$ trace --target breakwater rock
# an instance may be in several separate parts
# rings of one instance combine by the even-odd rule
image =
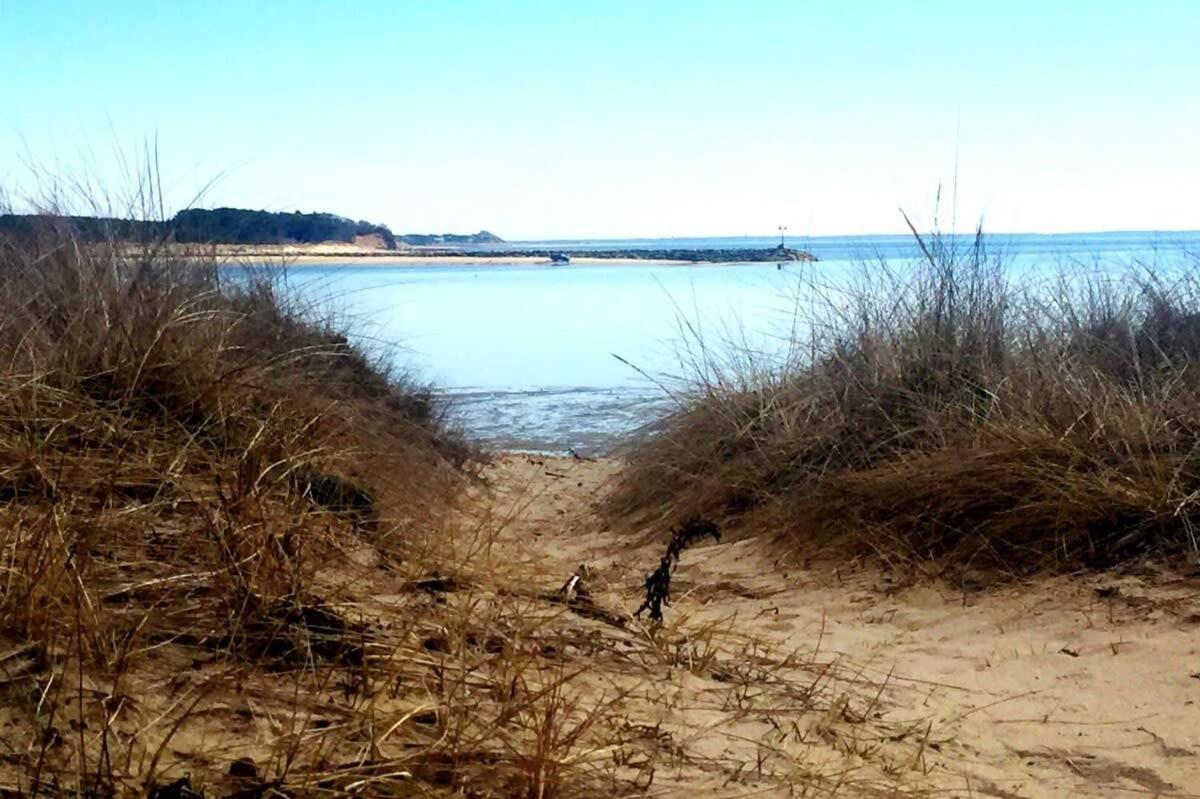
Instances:
[[[463,257],[496,258],[506,257],[539,258],[560,262],[573,258],[621,260],[674,261],[699,263],[778,262],[784,261],[801,262],[812,262],[818,259],[809,252],[784,247],[715,249],[697,248],[635,249],[517,249],[491,250],[423,247],[409,252],[414,255],[426,255],[436,257]]]

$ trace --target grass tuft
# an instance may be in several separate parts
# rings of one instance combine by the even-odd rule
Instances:
[[[659,523],[703,515],[735,530],[739,524],[783,530],[803,549],[877,555],[890,562],[996,569],[1009,573],[1103,567],[1156,553],[1197,553],[1196,527],[1200,525],[1200,282],[1193,264],[1178,269],[1136,263],[1118,270],[1014,269],[978,230],[973,240],[913,232],[922,258],[908,265],[866,264],[849,275],[822,275],[820,266],[808,267],[797,292],[797,317],[787,358],[768,366],[737,352],[723,358],[709,342],[693,341],[688,353],[695,375],[685,405],[633,451],[620,486],[606,507],[609,515]]]
[[[224,270],[210,257],[165,248],[157,242],[82,241],[63,219],[48,215],[18,238],[0,238],[0,665],[0,775],[4,788],[30,793],[180,793],[191,784],[178,771],[219,774],[223,765],[201,762],[210,747],[200,720],[257,679],[263,705],[276,704],[278,693],[321,684],[338,669],[365,669],[377,631],[344,606],[343,570],[366,551],[384,563],[397,558],[407,536],[445,524],[468,468],[472,451],[442,424],[428,389],[385,371],[285,292],[271,272]],[[272,724],[302,723],[293,701]],[[277,748],[277,782],[288,765]]]

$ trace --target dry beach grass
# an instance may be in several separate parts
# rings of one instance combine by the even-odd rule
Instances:
[[[988,253],[982,234],[969,246],[938,234],[918,239],[925,258],[909,267],[869,264],[836,286],[813,270],[798,293],[796,331],[787,363],[763,366],[750,355],[693,339],[688,400],[646,443],[633,449],[621,486],[607,507],[611,517],[673,521],[699,514],[728,524],[787,531],[795,548],[881,557],[890,563],[1021,574],[1048,568],[1063,571],[1109,566],[1156,554],[1200,554],[1196,536],[1200,513],[1200,283],[1193,265],[1173,269],[1133,263],[1118,274],[1086,272],[1013,276],[1003,258]]]
[[[157,247],[82,246],[68,229],[50,224],[33,238],[5,241],[0,252],[0,552],[0,789],[13,795],[330,796],[458,795],[551,797],[657,794],[697,783],[733,796],[754,785],[796,786],[802,792],[876,793],[905,777],[917,743],[880,716],[880,686],[806,648],[777,651],[720,623],[644,625],[630,618],[626,593],[583,601],[555,592],[565,574],[532,529],[547,499],[532,479],[478,481],[482,459],[447,431],[421,387],[384,372],[260,273],[229,280],[210,258]],[[763,695],[803,722],[778,728],[776,744],[760,744]],[[707,719],[687,736],[670,730],[672,716]]]
[[[209,255],[158,248],[81,247],[68,230],[50,225],[36,239],[0,242],[0,793],[17,796],[448,796],[537,798],[611,796],[925,796],[1196,795],[1195,625],[1200,617],[1196,577],[1138,569],[1089,577],[1032,578],[980,596],[934,581],[904,587],[893,573],[845,556],[832,566],[807,567],[779,549],[778,529],[798,530],[797,498],[820,496],[810,463],[903,471],[904,460],[948,455],[969,433],[981,445],[1017,435],[1001,424],[1016,418],[1031,438],[1076,402],[1086,411],[1054,447],[1025,445],[1023,483],[1007,484],[984,472],[976,482],[1000,493],[1089,485],[1080,503],[1108,520],[1136,512],[1138,539],[1117,548],[1103,525],[1087,528],[1103,546],[1085,547],[1074,526],[1055,526],[1053,551],[1036,537],[1013,550],[978,545],[1004,531],[996,526],[935,538],[934,557],[960,563],[969,551],[1031,551],[1011,572],[1103,555],[1188,550],[1171,519],[1188,518],[1191,472],[1186,325],[1171,315],[1195,300],[1188,283],[1170,284],[1168,311],[1134,302],[1105,349],[1092,337],[1071,344],[1096,376],[1072,394],[1073,371],[1048,396],[1054,415],[1036,416],[1029,364],[1003,372],[975,337],[992,328],[947,298],[955,324],[915,343],[903,324],[881,339],[862,336],[819,369],[762,388],[725,381],[624,467],[619,462],[478,454],[444,426],[433,398],[417,383],[381,368],[262,271],[229,278]],[[932,518],[948,530],[984,507],[960,473],[861,484],[864,493],[886,486],[908,515],[889,527],[869,514],[878,506],[848,493],[872,551],[892,551],[892,562],[923,555],[911,533]],[[634,616],[654,565],[667,568],[671,601],[658,621]],[[662,557],[669,524],[706,513],[732,535],[693,535]],[[936,504],[948,484],[958,490],[953,514]],[[948,362],[916,387],[895,381]],[[1068,452],[1070,470],[1053,470],[1047,453]],[[1010,412],[1010,385],[1024,385],[1026,401]]]
[[[227,702],[256,668],[292,673],[290,691],[318,679],[313,662],[366,664],[365,634],[337,606],[339,587],[321,575],[365,541],[385,552],[397,535],[413,525],[435,525],[448,511],[468,450],[442,430],[422,390],[379,372],[337,332],[302,320],[260,276],[224,286],[212,262],[162,254],[151,245],[134,257],[76,243],[70,231],[50,226],[32,240],[6,241],[0,249],[0,430],[4,573],[0,619],[3,629],[4,761],[15,768],[10,786],[26,792],[146,790],[181,765],[171,742],[186,739],[212,703]],[[296,705],[284,725],[295,725]]]

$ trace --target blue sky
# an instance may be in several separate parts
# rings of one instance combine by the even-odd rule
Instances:
[[[490,229],[508,238],[770,234],[781,223],[799,235],[900,232],[900,206],[928,222],[940,183],[946,222],[957,162],[956,214],[960,225],[980,216],[996,232],[1199,228],[1200,2],[801,2],[680,0],[520,2],[75,2],[0,0],[0,183],[17,199],[33,190],[28,166],[113,180],[114,154],[156,137],[169,204],[182,206],[215,177],[201,204],[330,211],[387,223],[400,232]]]

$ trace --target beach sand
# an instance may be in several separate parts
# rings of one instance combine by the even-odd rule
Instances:
[[[634,691],[621,707],[633,729],[648,730],[674,748],[655,778],[656,795],[782,796],[814,779],[841,783],[837,796],[872,795],[887,784],[904,788],[898,795],[1048,799],[1067,796],[1200,797],[1200,577],[1154,571],[1047,577],[966,593],[959,587],[931,581],[902,586],[877,569],[794,564],[764,530],[761,535],[694,546],[685,552],[673,581],[663,646],[673,640],[672,657],[712,658],[705,668],[653,668],[641,676],[622,663],[620,634],[593,624],[595,654],[580,679],[596,698],[624,686]],[[630,613],[640,602],[644,577],[659,562],[665,543],[661,530],[619,531],[605,529],[592,509],[619,468],[617,461],[583,461],[511,455],[500,457],[488,475],[497,489],[491,511],[512,517],[494,546],[503,562],[541,578],[550,591],[582,564],[589,565],[588,587],[597,605]],[[611,657],[600,641],[611,639]]]
[[[661,563],[667,531],[655,524],[635,529],[609,529],[595,511],[621,469],[621,462],[498,453],[464,498],[458,516],[444,527],[407,530],[402,562],[364,541],[318,571],[313,583],[360,627],[372,658],[311,690],[290,672],[239,665],[237,682],[224,680],[235,660],[187,641],[162,643],[116,683],[102,670],[77,676],[88,696],[122,696],[120,722],[143,738],[112,737],[140,757],[164,750],[163,769],[195,775],[217,796],[244,790],[243,771],[272,775],[281,756],[310,741],[289,773],[292,784],[313,787],[305,771],[316,751],[315,774],[394,779],[360,795],[449,795],[460,765],[483,787],[490,759],[552,778],[546,797],[808,797],[928,799],[1057,799],[1061,797],[1200,797],[1200,577],[1149,570],[1033,579],[974,591],[925,579],[902,585],[876,568],[795,562],[766,529],[755,535],[700,541],[682,554],[661,625],[631,617],[645,596],[645,577]],[[0,684],[12,701],[0,704],[0,740],[30,725],[29,706],[50,688],[15,688],[37,662],[0,636]],[[17,796],[21,761],[0,759],[0,787]],[[157,726],[193,695],[191,708],[175,723]],[[513,796],[502,787],[469,795]],[[447,758],[443,742],[463,753]]]

